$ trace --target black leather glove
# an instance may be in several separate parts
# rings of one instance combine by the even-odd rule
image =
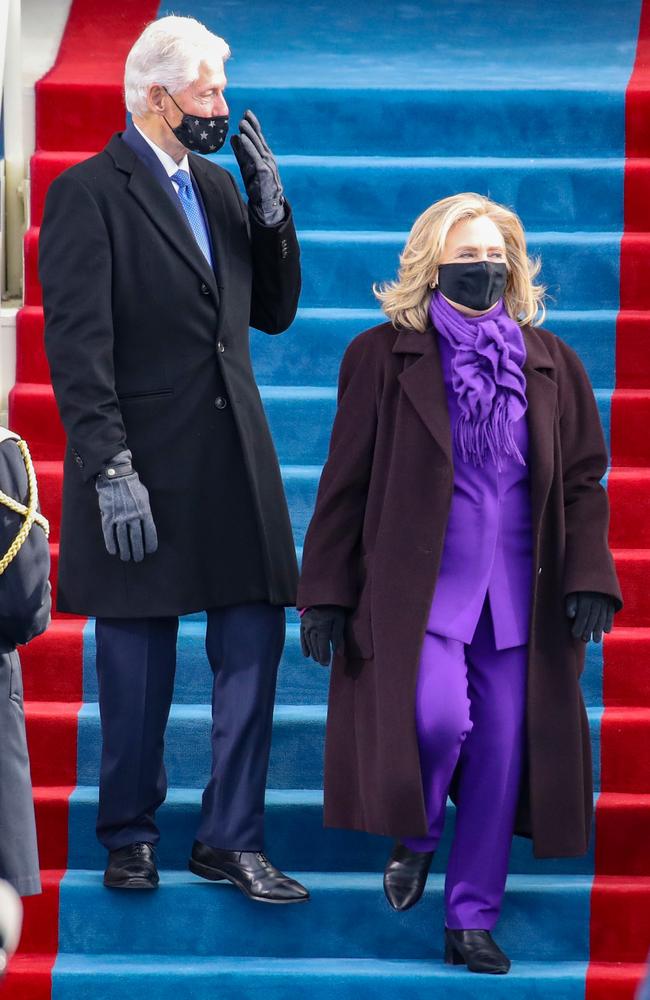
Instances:
[[[614,599],[609,595],[596,592],[575,592],[567,595],[565,604],[567,616],[575,621],[570,632],[574,638],[581,638],[585,643],[593,639],[596,643],[601,641],[603,632],[609,633],[612,628],[615,606]]]
[[[239,134],[232,136],[230,141],[241,172],[248,196],[250,208],[261,223],[267,226],[278,225],[285,217],[283,190],[276,161],[262,133],[260,125],[253,112],[248,109],[239,124]]]
[[[340,606],[326,605],[307,608],[302,616],[301,621],[300,636],[302,651],[305,657],[310,657],[323,666],[329,665],[331,656],[330,645],[334,653],[342,639],[346,615],[346,610]]]
[[[131,465],[131,451],[124,451],[116,455],[96,477],[95,484],[99,499],[102,527],[106,549],[112,555],[119,554],[122,561],[141,562],[146,554],[153,554],[158,548],[157,534],[151,511],[148,491]]]

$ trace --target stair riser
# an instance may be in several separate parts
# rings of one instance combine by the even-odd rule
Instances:
[[[323,828],[322,801],[304,802],[287,792],[280,803],[271,792],[265,812],[266,848],[274,863],[284,870],[303,871],[382,871],[392,847],[392,840],[351,831]],[[175,790],[156,816],[162,835],[157,850],[161,868],[181,870],[185,867],[198,825],[201,790],[192,792]],[[72,795],[70,807],[70,840],[68,866],[74,869],[103,869],[107,854],[96,839],[97,789],[79,788]],[[593,848],[582,858],[538,860],[533,857],[530,841],[516,836],[513,841],[510,868],[511,873],[558,874],[591,874],[594,863]],[[445,834],[434,859],[433,872],[445,872],[453,830],[455,810],[448,802]]]
[[[342,355],[351,340],[365,329],[387,320],[380,310],[371,308],[346,314],[314,315],[313,311],[300,310],[291,330],[279,337],[272,337],[251,329],[251,351],[256,378],[260,386],[336,386]],[[547,317],[544,324],[579,353],[595,389],[611,388],[613,379],[616,330],[616,315],[614,311],[608,313],[590,312],[574,313],[553,311]],[[50,376],[43,345],[43,316],[41,307],[29,307],[20,311],[17,322],[18,352],[17,382],[50,383]],[[637,339],[642,338],[643,355],[637,359],[627,379],[639,378],[639,366],[645,358],[646,343],[643,333],[648,325],[648,317],[642,313],[643,319],[635,328]],[[650,373],[643,384],[650,382]]]
[[[623,156],[624,147],[624,91],[519,89],[453,90],[356,89],[240,86],[228,86],[228,99],[233,123],[248,106],[254,108],[276,155],[287,154],[380,155],[457,156],[459,150],[471,149],[475,156],[494,156],[494,135],[498,135],[500,156]],[[88,123],[93,122],[92,149],[101,149],[114,130],[125,127],[120,86],[98,85],[84,89],[47,80],[38,86],[37,117],[37,148],[60,151],[62,146],[73,150],[79,146],[79,135],[88,135]],[[38,110],[53,104],[59,109],[56,117]]]
[[[107,892],[101,885],[100,872],[91,879],[84,873],[67,872],[61,888],[59,951],[64,952],[180,954],[187,955],[239,955],[287,957],[430,958],[439,954],[443,922],[442,877],[431,876],[423,903],[403,915],[391,910],[383,894],[380,874],[361,878],[352,876],[325,882],[321,876],[304,879],[313,894],[311,900],[299,906],[254,905],[233,886],[203,882],[190,875],[172,877],[155,893]],[[506,896],[499,928],[499,943],[512,957],[538,961],[585,960],[588,955],[588,919],[591,878],[562,881],[557,879],[519,888],[511,887]]]
[[[327,700],[330,670],[304,657],[300,644],[298,626],[294,624],[291,615],[287,630],[286,641],[278,676],[276,705],[324,704]],[[212,678],[204,648],[205,622],[183,619],[180,624],[174,698],[175,704],[208,704],[211,699]],[[602,674],[602,646],[591,642],[587,648],[587,655],[582,687],[587,705],[599,706],[602,702],[601,678]],[[92,702],[98,699],[97,677],[95,667],[95,652],[94,629],[91,622],[84,633],[84,700]]]
[[[314,789],[322,787],[323,766],[324,717],[309,717],[300,713],[289,719],[280,711],[275,718],[268,785],[271,789],[295,788]],[[167,728],[165,758],[170,786],[203,787],[210,773],[210,730],[209,711],[206,705],[205,711],[186,713],[173,707]],[[78,783],[92,786],[98,782],[100,751],[100,726],[96,706],[85,705],[79,716]],[[644,791],[649,784],[650,758],[644,760],[630,759],[627,791]],[[600,730],[597,712],[591,716],[591,736],[594,765],[597,770],[600,748]],[[624,726],[616,738],[620,755],[625,755],[628,745],[628,728]],[[36,778],[38,783],[47,784],[52,782]],[[632,726],[632,740],[636,732]]]
[[[376,240],[357,234],[343,240],[334,233],[299,232],[303,280],[301,299],[302,307],[318,307],[373,308],[377,304],[372,292],[373,283],[392,279],[396,276],[399,256],[406,240],[406,233],[386,234]],[[533,232],[530,236],[529,251],[533,256],[542,255],[543,268],[540,280],[547,286],[555,308],[568,309],[617,309],[619,304],[619,272],[620,234],[591,235],[577,241],[572,235],[547,238]],[[36,234],[32,229],[25,239],[26,305],[39,305],[42,300],[36,267],[37,244]],[[647,238],[642,244],[647,256]]]
[[[420,158],[407,162],[364,157],[358,160],[308,159],[295,163],[295,157],[280,158],[279,167],[286,194],[291,204],[297,225],[302,229],[408,230],[417,216],[433,202],[454,192],[471,191],[484,194],[515,209],[528,229],[565,231],[578,230],[622,230],[623,160],[590,161],[516,162],[474,159],[466,161],[424,160]],[[31,163],[32,186],[31,225],[40,225],[47,187],[58,174],[86,155],[54,157],[36,153]],[[218,154],[210,158],[240,180],[240,173],[234,157]]]
[[[202,1000],[213,994],[217,980],[219,1000],[250,1000],[263,996],[268,1000],[285,1000],[293,996],[309,996],[310,1000],[392,1000],[428,1000],[443,995],[450,1000],[485,1000],[486,987],[464,968],[451,969],[443,965],[441,947],[436,948],[432,941],[431,957],[432,970],[414,972],[393,967],[372,973],[342,969],[322,971],[317,966],[300,972],[285,969],[281,972],[253,971],[245,964],[242,970],[225,972],[217,966],[208,972],[191,966],[173,971],[139,964],[127,969],[120,960],[120,972],[96,968],[97,958],[82,971],[76,958],[71,970],[65,956],[59,960],[54,976],[55,1000],[132,1000],[136,981],[138,990],[150,991],[158,1000]],[[537,996],[553,1000],[584,1000],[585,966],[571,964],[566,971],[559,969],[547,977],[541,972],[513,969],[509,975],[496,977],[489,990],[490,1000],[511,1000]]]
[[[322,465],[327,456],[332,426],[336,410],[336,400],[332,393],[332,398],[264,398],[264,406],[280,462],[287,465],[302,464]],[[35,460],[62,460],[65,444],[65,438],[53,394],[47,391],[33,392],[29,386],[17,385],[12,391],[10,398],[10,420],[12,428],[25,437]],[[607,440],[609,436],[610,408],[610,393],[604,390],[597,393],[601,422]],[[645,435],[646,459],[635,464],[650,464],[650,442]],[[303,509],[300,516],[304,520],[306,513]]]

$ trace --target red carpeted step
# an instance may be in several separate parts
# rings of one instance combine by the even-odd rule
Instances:
[[[612,548],[621,548],[630,547],[635,548],[650,547],[650,467],[624,468],[615,467],[610,470],[607,481],[607,486],[612,512],[609,535],[609,543]]]
[[[86,622],[85,618],[54,618],[46,632],[20,649],[25,697],[26,701],[65,702],[79,702],[82,698],[82,674],[83,632]]]
[[[621,242],[620,269],[620,305],[621,309],[645,310],[650,309],[650,283],[647,279],[647,263],[650,252],[650,232],[626,232],[623,235]]]
[[[63,868],[67,867],[69,802],[72,786],[46,786],[33,788],[38,840],[39,860],[41,868]]]
[[[625,209],[626,231],[631,232],[650,232],[650,160],[646,157],[628,157],[625,166]]]
[[[146,24],[157,15],[159,0],[131,0],[126,4],[107,4],[102,0],[73,0],[66,28],[55,65],[36,85],[36,144],[39,149],[59,150],[68,143],[71,149],[78,148],[81,135],[85,149],[100,150],[113,132],[124,127],[125,113],[122,95],[122,87],[125,58],[134,41]]]
[[[38,486],[41,510],[50,523],[50,542],[58,542],[61,516],[62,482],[63,467],[61,461],[49,461],[35,460],[34,463]]]
[[[604,704],[613,707],[637,706],[650,708],[650,628],[627,628],[616,624],[611,634],[605,636],[604,646],[603,697]]]
[[[591,915],[590,953],[592,961],[603,962],[641,963],[646,960],[650,939],[650,878],[634,877],[614,877],[597,875],[594,881],[591,900]]]
[[[41,306],[27,306],[19,310],[16,319],[16,382],[50,383],[50,374],[44,347],[43,335],[44,327],[43,311]]]
[[[613,466],[650,466],[650,437],[648,430],[650,419],[650,389],[622,389],[616,388],[612,394],[611,407],[611,449]]]
[[[58,413],[51,385],[31,383],[16,383],[9,395],[9,426],[27,440],[34,462],[47,461],[62,461],[65,447],[65,434]]]
[[[645,963],[620,963],[612,962],[591,962],[588,968],[587,977],[587,994],[588,1000],[635,1000],[637,987],[646,973]]]
[[[49,786],[74,785],[76,781],[77,719],[80,703],[66,702],[25,702],[25,711],[32,780],[34,785]]]
[[[38,276],[38,240],[39,228],[31,227],[26,231],[23,243],[24,247],[24,306],[42,306],[42,293]]]
[[[65,152],[56,152],[39,150],[33,155],[30,165],[30,220],[32,226],[40,226],[47,190],[53,180],[67,168],[92,156],[94,152],[69,151]]]
[[[648,583],[650,568],[650,549],[615,549],[613,552],[620,584],[624,599],[624,606],[622,610],[616,617],[616,627],[627,626],[646,627],[650,626],[650,592],[648,588]]]
[[[650,794],[630,794],[614,792],[604,792],[598,796],[596,811],[597,825],[596,848],[596,870],[603,875],[650,876]]]
[[[601,720],[601,787],[604,792],[643,794],[650,790],[650,708],[624,707],[606,707]]]
[[[2,1000],[51,1000],[51,971],[56,958],[55,954],[50,955],[32,954],[17,954],[11,961],[6,977],[1,988]]]
[[[650,386],[650,313],[638,310],[628,310],[619,314],[617,322],[616,345],[616,384],[618,388],[635,388],[642,389]],[[650,209],[650,197],[647,205]]]

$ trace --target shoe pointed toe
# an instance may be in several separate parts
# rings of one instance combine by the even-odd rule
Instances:
[[[445,963],[457,965],[465,964],[470,972],[489,974],[507,974],[512,966],[510,960],[494,941],[489,931],[476,929],[464,930],[453,930],[445,927]]]
[[[414,852],[398,843],[393,850],[385,867],[383,884],[385,896],[393,909],[400,912],[408,910],[419,901],[424,891],[434,852]]]

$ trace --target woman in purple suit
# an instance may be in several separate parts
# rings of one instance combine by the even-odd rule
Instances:
[[[415,223],[403,253],[398,279],[374,290],[390,322],[363,333],[351,342],[341,364],[337,413],[313,517],[306,537],[298,596],[303,653],[326,665],[333,656],[325,757],[325,823],[393,836],[397,841],[385,868],[384,891],[393,908],[406,911],[420,899],[443,828],[448,793],[456,803],[456,824],[445,884],[445,961],[485,973],[507,973],[511,962],[490,936],[501,908],[513,832],[531,837],[536,857],[575,856],[587,851],[593,812],[589,729],[579,684],[587,641],[608,632],[623,601],[607,540],[609,507],[601,481],[607,467],[607,453],[594,395],[582,364],[573,350],[542,326],[544,289],[536,281],[540,265],[529,260],[522,224],[512,211],[476,194],[461,194],[433,204]]]

